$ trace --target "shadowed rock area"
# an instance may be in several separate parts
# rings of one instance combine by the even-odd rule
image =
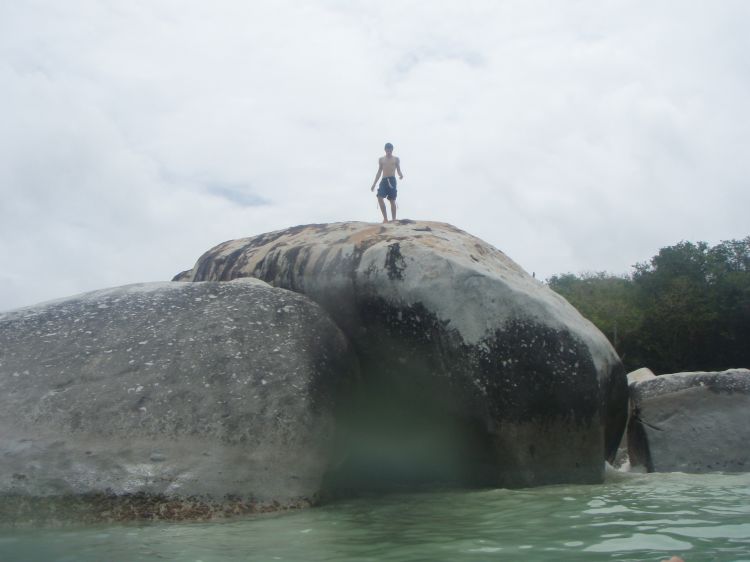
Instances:
[[[135,285],[99,291],[0,315],[0,523],[56,522],[143,519],[195,519],[304,506],[317,501],[322,480],[328,469],[334,445],[334,405],[358,378],[356,361],[343,334],[321,308],[303,296],[248,279],[227,283],[164,283]]]
[[[677,471],[694,473],[715,472],[744,472],[750,469],[750,369],[733,369],[722,372],[695,372],[671,374],[638,379],[630,385],[632,410],[627,432],[630,461],[633,466],[643,466],[650,472],[668,472]]]
[[[627,388],[621,362],[604,336],[561,297],[532,278],[498,249],[450,225],[431,222],[400,221],[388,224],[347,223],[308,225],[224,243],[203,254],[193,269],[174,277],[182,281],[223,281],[250,276],[307,295],[326,309],[352,342],[359,359],[363,384],[339,413],[337,466],[329,472],[326,488],[334,494],[370,489],[415,488],[433,483],[486,486],[527,486],[568,482],[601,482],[606,458],[613,459],[626,421]]]

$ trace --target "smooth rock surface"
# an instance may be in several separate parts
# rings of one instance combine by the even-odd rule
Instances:
[[[625,425],[628,389],[620,360],[604,336],[561,297],[530,276],[498,249],[452,226],[433,222],[400,221],[388,224],[348,223],[309,225],[223,243],[204,254],[192,269],[174,277],[184,281],[222,281],[251,276],[307,295],[327,310],[356,347],[366,390],[352,405],[342,448],[343,459],[337,478],[351,489],[371,485],[416,487],[428,480],[498,486],[524,486],[566,482],[601,482],[605,458],[613,458]]]
[[[643,367],[627,374],[628,385],[638,383],[656,378],[656,376],[650,369]]]
[[[250,279],[227,283],[162,283],[134,285],[99,291],[0,315],[0,521],[74,519],[203,518],[225,513],[238,513],[305,505],[315,501],[330,460],[334,428],[333,405],[338,392],[356,376],[356,362],[342,333],[321,308],[305,297]]]
[[[650,472],[678,471],[696,473],[719,471],[726,472],[742,472],[750,470],[750,369],[733,369],[722,372],[690,372],[663,375],[631,385],[632,413],[628,427],[628,445],[630,461],[633,466],[643,466]]]

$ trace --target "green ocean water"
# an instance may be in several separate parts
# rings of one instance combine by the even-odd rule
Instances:
[[[197,524],[169,524],[163,523],[47,529],[0,530],[0,561],[83,561],[183,561],[190,562],[257,561],[482,561],[486,560],[563,561],[657,561],[669,555],[679,555],[687,562],[728,561],[750,561],[750,475],[629,474],[609,471],[606,484],[587,486],[557,486],[520,490],[490,490],[450,491],[365,497],[298,512]]]

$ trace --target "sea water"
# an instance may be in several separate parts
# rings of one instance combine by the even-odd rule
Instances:
[[[656,561],[679,554],[686,562],[750,561],[750,474],[633,474],[610,471],[604,485],[565,485],[519,490],[465,490],[363,497],[302,511],[204,523],[158,523],[47,529],[0,530],[0,561],[98,562],[165,561],[208,562],[243,561],[473,561],[493,560],[524,561]]]

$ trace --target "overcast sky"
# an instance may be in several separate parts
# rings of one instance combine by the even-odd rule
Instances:
[[[0,0],[0,311],[108,286],[167,279],[192,266],[201,253],[223,241],[306,223],[381,220],[371,188],[384,142],[393,142],[405,176],[399,187],[400,217],[449,222],[493,244],[542,280],[556,273],[590,271],[629,272],[632,265],[681,240],[716,242],[750,235],[750,1],[488,0],[437,1],[281,0],[192,1],[178,0]]]

